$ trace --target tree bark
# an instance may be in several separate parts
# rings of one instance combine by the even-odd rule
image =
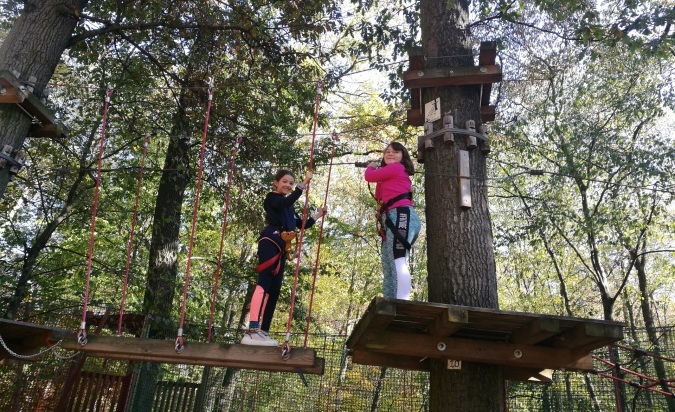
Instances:
[[[50,80],[64,51],[69,45],[71,36],[78,22],[78,13],[88,4],[88,0],[33,0],[24,2],[24,10],[0,46],[0,70],[7,70],[16,74],[21,82],[33,87],[33,93],[40,98],[45,87]],[[15,150],[21,149],[31,125],[31,119],[15,104],[0,104],[0,148],[9,145]],[[6,168],[0,170],[0,197],[4,194],[10,177]]]
[[[647,287],[646,260],[646,256],[644,253],[638,257],[636,251],[631,251],[631,256],[634,260],[634,266],[637,273],[640,295],[641,297],[640,306],[646,331],[650,342],[653,345],[654,351],[657,355],[661,355],[660,343],[651,309],[651,297]],[[655,371],[660,382],[660,389],[666,392],[671,391],[666,382],[668,378],[666,367],[663,360],[657,357],[653,357]],[[667,406],[669,412],[675,411],[675,400],[671,397],[666,397]],[[643,241],[641,245],[642,252],[645,251],[646,242]]]
[[[460,150],[468,150],[466,136],[455,134],[455,144],[443,144],[441,137],[434,142],[435,149],[424,152],[427,232],[428,240],[428,275],[429,301],[434,302],[498,309],[496,276],[491,225],[487,202],[486,169],[486,155],[479,150],[469,151],[471,180],[471,208],[461,208],[459,201],[458,162]],[[445,361],[438,360],[431,362],[430,377],[430,411],[456,410],[497,412],[505,410],[505,389],[501,368],[493,365],[462,363],[462,369],[449,371]],[[468,0],[449,2],[441,0],[421,0],[420,5],[422,40],[427,68],[473,66],[473,59],[468,30]],[[442,115],[450,111],[457,127],[463,127],[466,120],[473,120],[480,126],[480,85],[424,88],[423,104],[440,97]],[[442,128],[442,118],[434,124],[434,131]]]

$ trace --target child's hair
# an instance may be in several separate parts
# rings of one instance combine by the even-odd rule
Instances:
[[[389,147],[396,151],[401,151],[402,155],[402,159],[401,162],[404,166],[406,173],[411,176],[415,173],[414,169],[414,165],[408,151],[404,145],[398,142],[393,141],[384,149],[383,153]],[[385,166],[384,158],[383,157],[381,165]]]
[[[294,173],[287,169],[280,169],[280,171],[279,169],[275,175],[274,180],[274,181],[278,181],[282,178],[287,175],[289,175],[295,179],[295,177]]]

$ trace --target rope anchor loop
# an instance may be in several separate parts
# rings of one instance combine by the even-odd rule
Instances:
[[[85,346],[88,342],[87,336],[85,331],[82,329],[80,329],[77,333],[77,341],[81,346]]]
[[[184,351],[185,347],[183,343],[183,341],[181,337],[178,337],[175,342],[175,351],[180,354],[181,353]]]
[[[290,359],[291,349],[290,345],[288,341],[287,341],[283,343],[281,347],[281,353],[282,359],[286,361]]]

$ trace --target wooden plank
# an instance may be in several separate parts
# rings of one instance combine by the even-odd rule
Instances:
[[[290,359],[286,361],[282,358],[278,347],[268,347],[218,343],[190,342],[186,343],[184,351],[180,354],[175,351],[173,341],[141,338],[131,338],[111,336],[89,335],[87,344],[83,347],[77,342],[75,335],[70,335],[63,342],[61,348],[83,352],[90,356],[113,359],[179,364],[190,364],[197,365],[288,372],[292,372],[299,368],[315,374],[323,373],[323,360],[316,357],[315,350],[307,348],[292,348]]]
[[[369,350],[396,355],[445,359],[454,359],[470,362],[483,363],[515,367],[540,369],[564,369],[582,371],[593,371],[591,357],[578,354],[567,348],[559,348],[500,342],[445,337],[440,339],[432,336],[382,332],[381,333],[369,335],[364,348]]]
[[[448,308],[440,314],[432,323],[429,328],[429,334],[433,336],[451,336],[461,328],[465,326],[468,322],[468,313],[466,310],[457,308]]]
[[[211,360],[195,361],[191,363],[187,363],[183,360],[174,358],[162,358],[145,356],[113,354],[100,352],[88,352],[86,356],[115,360],[120,360],[161,363],[182,364],[192,364],[202,366],[222,367],[240,369],[255,370],[273,372],[285,372],[294,373],[301,369],[305,374],[324,375],[325,363],[323,358],[316,357],[313,366],[297,366],[289,359],[288,363],[283,365],[276,364],[272,365],[248,361],[237,362],[229,360]]]
[[[385,329],[396,315],[396,301],[376,296],[370,303],[368,308],[352,332],[346,343],[347,348],[353,348],[360,339],[362,335],[369,331],[376,330],[381,330]]]
[[[623,339],[623,327],[613,324],[607,324],[591,322],[580,322],[574,327],[561,334],[549,339],[550,345],[554,347],[562,347],[572,349],[578,352],[588,352],[608,345]]]
[[[484,41],[480,43],[479,56],[479,65],[494,65],[496,60],[497,48],[497,43],[494,41]]]
[[[6,89],[4,93],[0,94],[0,104],[18,104],[23,102],[26,96],[20,91],[16,89]]]
[[[67,138],[69,134],[67,127],[60,123],[53,124],[48,124],[42,125],[36,124],[32,125],[28,133],[28,137],[49,138]]]
[[[482,122],[487,122],[494,121],[496,117],[496,106],[492,105],[488,105],[486,106],[481,106],[480,111],[481,109],[481,118]]]
[[[58,121],[51,110],[44,104],[38,99],[39,98],[30,92],[26,97],[26,98],[21,104],[27,111],[37,119],[44,125],[49,124],[53,124],[58,123]]]
[[[559,320],[545,317],[534,319],[534,320],[524,327],[517,330],[511,334],[511,342],[515,343],[534,344],[541,342],[559,333],[560,333],[560,324]]]
[[[361,348],[356,348],[351,354],[352,358],[352,362],[356,364],[378,366],[390,367],[408,370],[427,371],[429,370],[429,358],[424,358],[386,354],[379,352],[368,351]]]
[[[522,368],[504,368],[504,380],[523,381],[527,381],[531,383],[551,383],[552,379],[553,369],[546,369],[542,370]]]
[[[441,87],[455,85],[472,85],[498,82],[502,80],[502,74],[500,66],[496,65],[485,65],[483,66],[449,67],[435,68],[427,68],[423,70],[409,70],[403,73],[404,85],[408,88]]]

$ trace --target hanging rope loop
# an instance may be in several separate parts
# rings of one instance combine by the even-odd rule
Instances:
[[[243,139],[241,136],[238,136],[231,152],[230,167],[228,174],[226,194],[225,195],[225,203],[223,215],[223,220],[221,228],[220,241],[216,270],[214,277],[214,281],[209,321],[208,325],[206,342],[210,342],[213,328],[213,321],[215,314],[215,310],[219,280],[221,270],[222,258],[224,246],[224,239],[227,228],[228,220],[227,219],[230,201],[230,197],[232,182],[232,176],[234,172],[235,157],[239,147]]]
[[[308,213],[309,194],[310,186],[305,189],[305,200],[302,217],[302,223],[297,242],[296,261],[293,285],[291,291],[289,315],[287,324],[286,335],[286,339],[281,348],[282,359],[287,360],[290,358],[291,348],[289,341],[296,293],[301,259],[302,245]],[[317,85],[317,91],[315,101],[315,109],[313,119],[313,127],[310,151],[308,171],[313,172],[313,159],[319,108],[320,100],[323,84],[321,81]]]
[[[100,187],[102,163],[108,112],[110,101],[114,90],[109,86],[106,92],[101,127],[101,136],[99,144],[99,152],[97,166],[97,175],[96,179],[92,211],[92,217],[90,227],[89,248],[87,256],[87,264],[85,285],[83,310],[80,328],[77,333],[78,342],[83,346],[87,344],[86,317],[91,276],[95,230]]]
[[[213,79],[211,77],[208,82],[209,86],[209,92],[202,137],[201,147],[200,151],[199,164],[194,203],[193,206],[193,212],[187,260],[183,290],[181,310],[179,326],[175,349],[180,354],[184,348],[182,334],[184,324],[190,272],[197,218],[203,171],[208,127],[214,89]]]
[[[150,135],[147,135],[144,141],[141,161],[136,193],[129,238],[127,249],[125,272],[118,322],[116,335],[120,337],[125,306],[125,300],[127,295],[129,275],[132,251],[133,251],[133,242],[135,233],[135,229],[137,221],[140,192],[142,186],[147,150],[150,140]]]
[[[313,303],[319,264],[320,254],[323,236],[323,230],[325,219],[325,215],[323,215],[321,221],[316,254],[312,277],[313,277],[308,310],[303,347],[307,347],[309,331],[309,326],[310,326]],[[323,206],[327,205],[333,162],[335,150],[338,140],[338,136],[337,132],[333,132],[331,139],[332,139],[332,144],[327,181],[324,196]]]

